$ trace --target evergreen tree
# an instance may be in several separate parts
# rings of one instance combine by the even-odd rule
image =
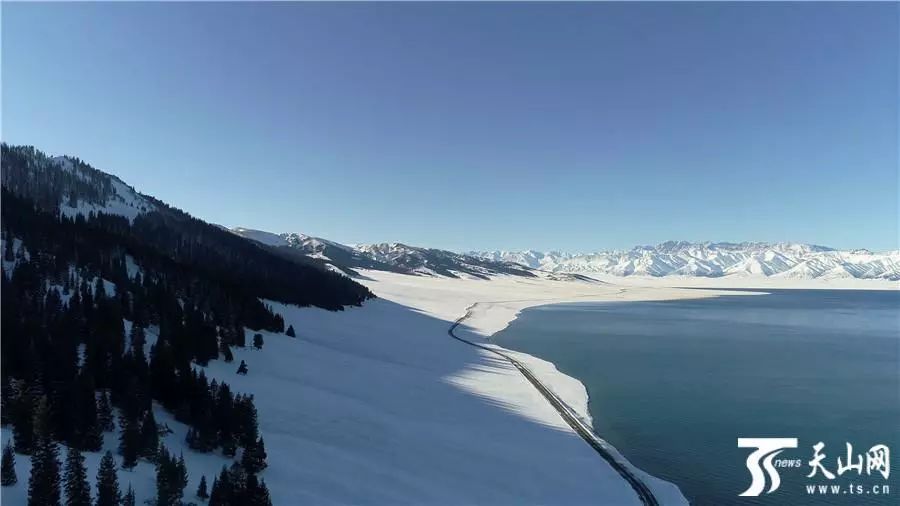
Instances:
[[[15,454],[10,440],[8,441],[3,450],[2,457],[2,466],[0,466],[0,483],[3,486],[10,486],[17,483],[17,477],[15,467]]]
[[[178,461],[168,452],[164,445],[161,445],[157,455],[156,470],[157,498],[157,506],[179,506],[181,502],[188,479],[186,467],[182,456]]]
[[[294,329],[292,325],[289,325],[287,330],[286,333],[287,336],[294,338],[296,337],[296,334]]]
[[[98,421],[96,396],[93,381],[88,377],[82,373],[77,380],[77,400],[79,404],[79,408],[77,418],[77,434],[73,443],[80,448],[89,451],[98,451],[102,449],[103,440],[102,437],[102,429]]]
[[[39,404],[35,418],[36,439],[32,455],[32,468],[29,480],[28,499],[28,506],[58,506],[60,502],[60,464],[58,458],[58,448],[50,432],[50,422],[49,409],[45,397]]]
[[[128,489],[124,496],[122,502],[122,506],[136,506],[136,501],[134,491],[130,483]]]
[[[233,362],[234,358],[233,353],[229,345],[223,341],[220,345],[220,351],[223,355],[223,360],[227,363]]]
[[[255,474],[264,469],[267,465],[266,460],[267,456],[263,439],[261,436],[254,444],[245,447],[242,457],[241,463],[248,474]]]
[[[205,500],[209,498],[209,494],[207,490],[207,484],[206,479],[204,474],[201,478],[196,494],[199,499]]]
[[[224,465],[217,479],[215,477],[210,492],[209,506],[231,506],[233,503],[233,490],[230,473]]]
[[[144,346],[146,342],[146,336],[143,327],[137,324],[133,324],[131,330],[129,338],[130,340],[131,349],[137,356],[144,357]]]
[[[264,481],[260,482],[254,474],[247,475],[246,487],[242,494],[243,498],[242,504],[249,506],[272,506],[272,502],[267,488]]]
[[[254,333],[253,343],[254,347],[258,350],[262,348],[264,343],[263,337],[261,333],[256,333],[255,335]]]
[[[0,384],[0,425],[5,426],[12,423],[13,419],[11,415],[12,411],[14,408],[14,400],[11,383],[8,375],[3,375],[2,380],[2,384]]]
[[[140,439],[140,445],[139,456],[146,458],[152,462],[155,458],[159,444],[158,430],[152,409],[148,409],[141,426]]]
[[[27,455],[31,454],[35,443],[34,426],[34,402],[30,392],[24,391],[19,397],[15,403],[16,407],[12,415],[14,428],[13,435],[15,450],[18,453]]]
[[[91,506],[90,486],[87,479],[87,473],[84,457],[79,449],[73,446],[68,448],[65,465],[65,502],[66,506]]]
[[[15,259],[13,248],[13,239],[8,236],[4,241],[4,260],[8,262],[14,261]]]
[[[137,420],[123,413],[123,415],[120,419],[121,432],[120,436],[119,453],[123,456],[122,465],[123,469],[131,469],[135,467],[140,453],[141,435]]]
[[[105,389],[99,397],[97,414],[98,424],[101,430],[107,432],[115,430],[113,414],[108,393]]]
[[[221,443],[223,455],[230,457],[234,457],[236,454],[237,448],[235,440],[231,433],[227,433],[222,436]]]
[[[97,497],[96,506],[119,506],[122,499],[117,479],[115,459],[110,451],[107,451],[101,459],[96,479]]]

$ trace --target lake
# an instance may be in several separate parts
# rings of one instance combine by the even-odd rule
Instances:
[[[893,467],[887,479],[876,470],[866,471],[866,452],[878,443],[900,453],[900,291],[767,290],[765,295],[737,295],[676,301],[560,304],[527,309],[493,340],[500,345],[551,361],[563,372],[582,381],[588,390],[595,431],[615,446],[636,466],[678,485],[693,505],[900,504],[900,469]],[[736,447],[738,437],[798,438],[798,448],[785,450],[775,458],[781,487],[758,497],[740,497],[752,481],[745,462],[752,449]],[[851,464],[862,454],[863,473],[850,469],[838,475],[838,456],[847,464],[847,442],[853,445]],[[821,464],[835,479],[824,478],[820,469],[809,479],[815,444],[823,442]],[[837,491],[809,494],[806,486],[817,485],[840,486]],[[899,460],[893,454],[888,461],[896,466]]]

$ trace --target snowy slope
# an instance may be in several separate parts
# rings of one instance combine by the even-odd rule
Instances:
[[[677,275],[707,277],[742,276],[784,277],[789,279],[846,278],[900,280],[900,250],[876,254],[865,250],[842,251],[814,245],[786,243],[771,244],[763,243],[692,243],[671,241],[654,246],[640,246],[627,251],[615,251],[580,254],[552,252],[544,253],[532,251],[513,252],[501,251],[473,252],[472,255],[496,261],[516,262],[529,267],[549,271],[588,274],[594,273],[621,276],[664,276]]]
[[[286,246],[289,244],[285,239],[278,235],[273,233],[257,230],[238,227],[231,230],[231,231],[246,238],[271,246]]]
[[[513,300],[513,304],[490,303],[460,330],[467,338],[480,339],[504,326],[523,306],[559,299],[677,296],[681,291],[634,289],[624,292],[618,287],[507,276],[490,282],[365,271],[366,283],[380,298],[340,312],[271,303],[297,331],[297,339],[266,331],[263,350],[235,349],[235,363],[213,361],[204,369],[208,377],[227,381],[235,392],[253,393],[259,414],[260,431],[266,442],[269,467],[262,472],[275,504],[418,504],[440,505],[471,504],[514,505],[549,504],[639,504],[632,488],[570,428],[515,368],[496,357],[448,338],[448,325],[476,300]],[[185,499],[192,500],[201,473],[208,478],[230,460],[216,454],[197,453],[184,445],[186,428],[162,410],[156,410],[157,421],[167,423],[176,432],[165,439],[168,447],[186,458],[190,479]],[[586,418],[587,397],[583,385],[558,373],[552,364],[522,356],[556,393]],[[153,468],[142,462],[134,472],[119,470],[120,485],[133,484],[141,504],[153,491]],[[21,504],[27,485],[28,457],[17,455],[20,484],[2,491],[4,504]],[[684,504],[675,486],[647,478],[666,504]],[[89,475],[93,480],[100,454],[88,453]],[[236,364],[244,359],[250,368],[247,376],[235,375]],[[116,449],[116,434],[107,434],[106,449]]]
[[[89,199],[82,195],[65,195],[60,205],[60,210],[63,215],[70,217],[81,215],[87,217],[91,213],[103,213],[122,216],[132,221],[141,214],[156,210],[157,206],[148,198],[140,194],[117,177],[91,168],[75,159],[68,157],[61,156],[51,158],[47,169],[51,170],[55,167],[73,174],[89,183],[102,184],[109,188],[100,199]]]

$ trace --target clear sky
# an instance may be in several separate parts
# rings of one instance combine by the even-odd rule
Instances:
[[[16,4],[2,3],[2,139],[10,143],[33,145],[51,154],[73,154],[152,195],[211,222],[276,231],[298,231],[346,242],[396,241],[454,249],[542,249],[589,250],[628,247],[667,240],[798,241],[841,247],[898,249],[898,4],[773,3],[565,4]]]

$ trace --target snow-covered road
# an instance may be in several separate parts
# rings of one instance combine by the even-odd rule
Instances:
[[[455,329],[470,316],[479,303],[475,303],[467,309],[465,314],[454,322],[448,329],[448,333],[452,338],[471,346],[489,351],[507,360],[522,373],[525,378],[530,382],[553,407],[570,427],[580,436],[617,472],[632,486],[641,502],[646,506],[655,506],[659,504],[651,490],[631,470],[630,466],[618,461],[616,455],[608,450],[609,445],[595,434],[592,428],[587,424],[563,401],[548,388],[524,365],[509,354],[504,352],[498,347],[473,342],[455,335]]]

